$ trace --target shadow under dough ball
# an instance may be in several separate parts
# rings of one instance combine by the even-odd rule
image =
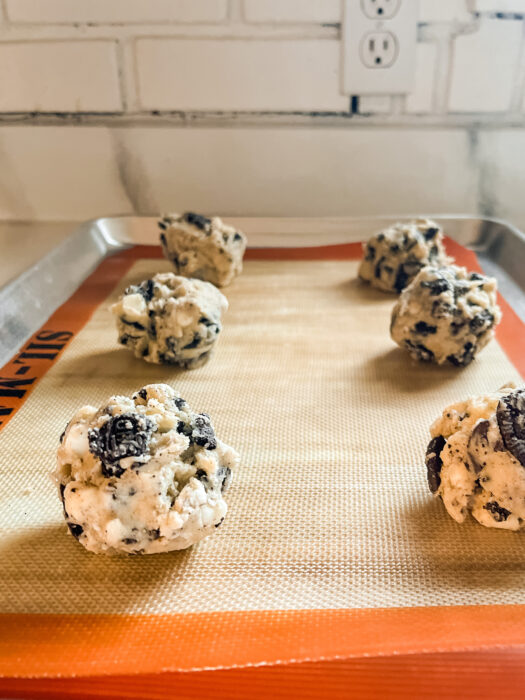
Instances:
[[[111,311],[117,317],[118,341],[132,351],[135,356],[151,363],[176,365],[186,368],[197,368],[208,360],[222,328],[221,321],[222,313],[228,309],[228,302],[222,293],[213,285],[204,281],[177,276],[172,273],[161,273],[136,285],[129,286],[116,303],[111,306]]]
[[[230,284],[234,277],[242,272],[242,263],[246,245],[246,236],[241,232],[226,224],[218,217],[209,218],[189,211],[181,215],[166,215],[158,221],[161,245],[165,256],[174,266],[177,274],[202,279],[221,287]]]
[[[427,449],[426,460],[428,484],[432,493],[441,498],[449,515],[460,523],[464,522],[469,513],[481,524],[487,527],[514,530],[525,528],[525,389],[515,389],[511,386],[506,386],[493,394],[476,397],[447,407],[440,418],[434,422],[430,430],[432,438]]]
[[[90,406],[83,407],[73,416],[61,438],[54,475],[69,531],[87,550],[97,553],[151,554],[186,548],[214,532],[226,515],[227,507],[223,497],[231,479],[231,473],[239,461],[237,452],[217,438],[209,416],[204,413],[196,414],[172,388],[164,384],[152,384],[142,388],[131,397],[114,396],[99,410]]]
[[[407,350],[414,359],[441,364],[448,363],[458,367],[468,365],[476,355],[494,337],[494,327],[500,322],[501,314],[497,302],[497,285],[496,280],[456,266],[438,267],[424,267],[402,294],[392,311],[391,324],[391,337],[401,347]]]

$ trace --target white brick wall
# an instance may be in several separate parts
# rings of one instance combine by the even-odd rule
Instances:
[[[449,100],[449,110],[453,112],[503,112],[509,109],[515,80],[523,30],[522,23],[509,20],[487,19],[482,22],[479,30],[473,33],[458,36],[455,41],[453,59],[453,67]]]
[[[340,93],[340,42],[341,0],[126,0],[75,2],[68,0],[2,0],[8,16],[0,28],[0,112],[159,112],[342,112],[352,114],[351,101]],[[414,91],[401,100],[387,96],[361,97],[360,116],[369,119],[427,115],[441,121],[454,114],[508,115],[512,120],[525,94],[525,66],[520,65],[525,17],[520,13],[495,14],[498,7],[513,7],[511,0],[419,0],[420,40],[416,54]],[[480,16],[472,12],[482,7]]]
[[[523,201],[523,184],[525,180],[525,162],[520,155],[525,150],[525,131],[511,129],[488,131],[482,134],[480,140],[480,159],[482,167],[483,177],[481,184],[482,192],[484,196],[487,213],[507,219],[516,223],[525,229],[525,221]]]
[[[448,22],[456,20],[461,20],[465,21],[469,19],[469,15],[465,0],[419,0],[419,19],[423,22]]]
[[[435,76],[437,56],[437,47],[436,43],[422,42],[417,45],[416,58],[416,66],[414,88],[412,92],[407,96],[406,105],[406,109],[408,113],[415,113],[422,114],[431,112],[433,107],[433,101],[435,82]]]
[[[523,0],[467,0],[467,4],[472,11],[483,12],[510,12],[523,13],[525,9]]]
[[[341,10],[342,0],[244,0],[244,15],[247,21],[271,23],[283,22],[308,23],[335,23],[341,21]]]
[[[339,94],[339,45],[337,41],[303,40],[236,40],[228,41],[212,40],[166,39],[138,39],[136,51],[139,97],[142,108],[154,110],[276,111],[347,110],[349,99]]]
[[[341,0],[0,0],[0,218],[83,218],[118,212],[147,212],[187,206],[229,214],[335,214],[431,211],[475,211],[509,215],[525,226],[525,201],[519,194],[523,179],[519,160],[525,125],[525,0],[419,0],[419,23],[414,90],[408,95],[343,96],[340,92]]]
[[[42,112],[116,112],[122,109],[120,94],[116,49],[116,42],[107,40],[87,41],[9,42],[0,44],[0,111],[9,112],[37,111]]]
[[[221,22],[227,17],[227,0],[5,0],[9,19],[13,22],[53,24],[84,23],[139,23],[196,22]]]

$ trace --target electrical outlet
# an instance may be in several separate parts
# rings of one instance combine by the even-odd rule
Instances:
[[[368,68],[384,69],[388,68],[394,64],[397,58],[398,52],[398,43],[396,37],[389,32],[373,32],[365,34],[361,42],[360,55],[363,64]]]
[[[402,94],[412,91],[415,73],[415,54],[417,35],[417,0],[343,0],[344,10],[342,32],[342,93],[350,95],[361,95]]]
[[[362,10],[367,17],[373,19],[389,19],[395,16],[401,3],[401,0],[361,0]]]

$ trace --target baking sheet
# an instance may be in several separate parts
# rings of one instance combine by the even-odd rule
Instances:
[[[389,340],[388,327],[393,298],[355,282],[359,246],[344,246],[343,256],[321,249],[298,260],[281,251],[252,251],[244,272],[226,292],[231,304],[215,356],[204,368],[188,372],[145,365],[117,346],[107,304],[129,283],[167,267],[153,249],[124,251],[106,261],[117,267],[120,259],[130,264],[117,287],[100,298],[93,316],[71,341],[1,432],[0,541],[1,575],[0,602],[3,673],[53,675],[145,672],[389,653],[523,643],[524,565],[522,534],[487,530],[471,522],[461,526],[453,522],[426,489],[424,459],[428,425],[447,403],[521,378],[508,350],[523,342],[523,326],[506,306],[500,343],[491,343],[469,367],[463,370],[415,364]],[[48,479],[59,434],[72,412],[82,403],[101,404],[110,393],[128,393],[151,381],[168,381],[197,409],[210,411],[220,437],[240,450],[242,460],[228,497],[230,513],[217,534],[188,551],[153,557],[108,559],[87,553],[66,532],[56,492]],[[471,253],[455,248],[461,262],[476,266]],[[107,283],[107,267],[102,279],[95,273],[90,290]],[[29,637],[36,640],[30,656],[22,643]],[[74,307],[84,313],[87,299],[80,296]],[[76,630],[74,651],[68,629]]]

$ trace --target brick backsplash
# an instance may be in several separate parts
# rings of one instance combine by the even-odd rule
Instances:
[[[525,11],[524,0],[418,0],[420,29],[414,92],[396,99],[368,97],[358,104],[340,93],[340,28],[342,8],[341,0],[123,0],[76,2],[65,0],[1,0],[6,17],[0,24],[0,112],[65,113],[117,112],[162,117],[162,113],[230,113],[238,121],[237,112],[257,113],[268,112],[334,118],[333,112],[374,122],[395,117],[396,123],[411,122],[417,114],[445,123],[453,123],[459,113],[514,120],[523,98],[523,15],[515,10],[519,6]]]
[[[523,189],[522,165],[515,162],[525,134],[525,0],[420,0],[414,88],[410,95],[345,96],[340,93],[340,38],[342,5],[338,0],[92,0],[0,0],[0,159],[0,218],[82,218],[113,213],[147,212],[189,206],[238,215],[463,212],[510,216],[525,226],[525,205],[508,194]],[[42,175],[46,161],[54,167]]]

